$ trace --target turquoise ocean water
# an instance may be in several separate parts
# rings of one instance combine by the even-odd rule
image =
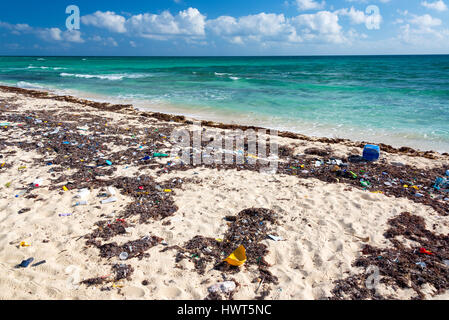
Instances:
[[[0,83],[25,88],[41,89],[103,101],[133,103],[138,108],[192,116],[200,119],[215,120],[229,123],[252,124],[317,136],[337,137],[388,143],[397,146],[409,146],[424,150],[449,151],[449,56],[349,56],[345,57],[178,57],[4,57],[0,57]]]

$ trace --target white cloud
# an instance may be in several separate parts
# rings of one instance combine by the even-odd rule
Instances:
[[[107,29],[113,32],[121,33],[125,33],[126,31],[125,25],[126,19],[122,16],[115,14],[115,12],[108,11],[104,12],[98,11],[93,14],[87,15],[80,18],[83,24]]]
[[[188,43],[198,43],[207,39],[213,41],[213,36],[220,38],[230,43],[241,45],[250,42],[258,42],[262,45],[277,43],[291,44],[307,41],[331,43],[343,43],[353,39],[359,34],[351,30],[345,34],[342,27],[339,23],[339,15],[349,17],[354,24],[360,24],[366,22],[368,18],[373,18],[353,8],[340,10],[335,12],[321,11],[311,14],[302,14],[288,19],[283,14],[267,13],[262,13],[240,17],[224,16],[209,20],[196,8],[190,8],[173,15],[167,10],[159,14],[145,13],[134,15],[130,15],[128,19],[109,11],[105,12],[98,11],[93,14],[82,17],[83,23],[130,36],[158,40],[167,40],[180,37]],[[303,9],[320,8],[325,6],[325,2],[311,1],[299,1],[295,2]]]
[[[407,43],[414,44],[418,44],[422,46],[433,46],[436,42],[447,41],[449,36],[449,30],[445,29],[437,28],[442,26],[442,21],[429,15],[430,14],[426,14],[421,16],[415,15],[408,19],[406,24],[402,25],[398,36],[399,39]]]
[[[296,30],[285,17],[283,14],[272,14],[260,13],[260,14],[241,17],[237,19],[229,16],[222,16],[216,19],[207,21],[207,30],[216,35],[221,36],[231,43],[242,44],[249,41],[266,42],[300,42],[303,40],[297,34]]]
[[[80,31],[76,30],[70,31],[68,30],[63,32],[63,40],[71,42],[79,43],[83,43],[86,42],[82,39]]]
[[[5,28],[10,30],[12,34],[16,35],[29,34],[33,34],[37,36],[46,41],[64,41],[68,42],[81,43],[85,42],[81,36],[81,32],[77,30],[69,31],[70,30],[63,31],[58,28],[34,28],[26,24],[12,24],[0,21],[0,28]]]
[[[157,40],[167,40],[176,37],[181,37],[189,43],[196,43],[195,41],[213,36],[219,37],[230,43],[243,45],[248,42],[258,42],[263,45],[270,43],[296,43],[307,41],[334,43],[343,43],[353,38],[357,34],[353,31],[346,33],[350,36],[345,37],[343,30],[339,23],[339,15],[347,15],[355,23],[364,23],[367,18],[364,13],[353,8],[343,10],[339,12],[321,11],[311,14],[304,14],[291,18],[286,18],[283,14],[263,13],[239,17],[221,16],[215,19],[209,20],[197,9],[190,8],[173,15],[168,11],[157,14],[146,13],[134,15],[126,19],[111,12],[97,12],[82,18],[83,23],[121,33],[134,36]],[[302,2],[303,7],[320,7],[325,3],[316,6],[317,2]],[[111,21],[118,21],[114,26]]]
[[[279,42],[287,44],[296,43],[307,41],[338,43],[342,43],[348,40],[343,34],[342,28],[339,24],[339,19],[337,14],[327,11],[322,11],[312,14],[304,14],[288,19],[282,14],[268,14],[264,13],[236,18],[228,16],[223,16],[207,22],[207,30],[214,34],[222,37],[232,43],[241,44],[250,41],[256,41],[262,43],[274,43]]]
[[[31,27],[27,24],[12,24],[5,22],[1,22],[0,20],[0,27],[3,28],[9,29],[13,34],[18,35],[25,33],[29,33],[33,31],[33,28]]]
[[[440,12],[445,11],[448,9],[446,5],[443,0],[439,0],[435,2],[429,2],[425,1],[421,2],[421,5],[429,9],[432,9]]]
[[[70,30],[63,31],[58,28],[43,28],[39,29],[35,29],[33,32],[37,34],[40,38],[46,41],[64,41],[76,43],[82,43],[86,42],[82,39],[81,34],[81,32],[77,30],[69,31]]]
[[[293,23],[301,32],[300,34],[308,40],[322,40],[326,42],[337,43],[341,43],[346,41],[346,40],[342,32],[342,28],[339,24],[339,19],[337,14],[327,11],[321,11],[314,14],[306,14],[300,15],[292,19]]]
[[[439,26],[443,23],[440,19],[436,18],[434,18],[428,14],[424,14],[426,15],[418,16],[414,16],[409,22],[415,25],[420,29],[425,30],[427,30],[433,27]]]
[[[375,13],[372,15],[366,15],[364,11],[361,11],[357,10],[353,7],[349,8],[351,9],[344,8],[344,9],[337,10],[336,13],[341,16],[348,16],[352,24],[365,24],[370,23],[378,25],[382,22],[382,17],[380,13]]]
[[[207,30],[208,30],[217,35],[226,37],[230,42],[241,43],[248,40],[265,41],[290,41],[297,42],[302,40],[298,37],[297,38],[296,30],[288,21],[283,14],[272,14],[260,13],[260,14],[241,17],[237,19],[229,16],[222,16],[216,19],[207,21]]]
[[[363,3],[365,4],[369,2],[373,2],[373,0],[367,1],[369,0],[346,0],[347,2],[358,3]],[[392,0],[376,0],[382,3],[388,3]]]
[[[175,19],[176,20],[181,31],[186,34],[193,35],[204,35],[205,33],[206,16],[202,15],[198,9],[194,8],[190,8],[186,10],[181,11]]]
[[[183,35],[185,36],[200,37],[205,35],[206,17],[200,13],[198,9],[192,8],[188,8],[187,10],[181,11],[175,16],[168,11],[164,11],[160,14],[143,13],[131,16],[127,19],[110,11],[104,12],[98,11],[92,14],[81,17],[84,24],[106,29],[113,32],[120,33],[127,33],[131,35],[152,39],[165,40],[170,37]]]
[[[101,43],[106,46],[112,46],[117,47],[118,45],[118,44],[114,38],[110,37],[104,38],[100,36],[97,35],[90,38],[89,39],[89,40]]]
[[[102,29],[128,37],[127,42],[120,38],[121,43],[128,43],[132,47],[136,47],[135,39],[144,38],[163,41],[170,40],[175,44],[178,39],[184,40],[186,44],[199,45],[214,45],[222,41],[237,45],[245,45],[256,48],[279,48],[284,45],[296,49],[298,43],[325,44],[350,44],[357,39],[366,39],[367,35],[359,28],[347,24],[358,25],[381,22],[383,17],[379,14],[373,15],[352,7],[335,10],[326,10],[300,14],[294,17],[287,17],[283,14],[269,13],[261,13],[239,17],[223,16],[209,20],[198,9],[190,8],[173,14],[167,11],[156,14],[150,13],[132,14],[97,11],[82,17],[83,24]],[[402,15],[393,24],[400,25],[400,40],[415,40],[418,35],[428,34],[433,36],[444,35],[445,31],[441,29],[442,21],[427,14],[420,16],[405,12],[398,12]],[[47,41],[61,41],[79,43],[84,42],[79,31],[64,31],[58,28],[33,28],[25,24],[15,25],[0,22],[0,27],[7,28],[15,34],[32,33]],[[326,3],[320,0],[289,0],[289,4],[294,3],[303,10],[310,10],[324,7]],[[87,40],[110,46],[118,46],[117,41],[111,37],[92,36]],[[350,2],[362,2],[366,0],[346,0]],[[343,19],[345,28],[340,24]],[[371,0],[379,2],[383,0]]]
[[[62,31],[58,28],[48,28],[50,29],[45,29],[41,31],[41,36],[42,38],[46,38],[48,36],[53,40],[57,41],[61,41],[62,39]]]
[[[298,8],[300,11],[313,10],[319,10],[324,8],[325,6],[325,1],[320,2],[313,0],[296,0],[296,4]]]

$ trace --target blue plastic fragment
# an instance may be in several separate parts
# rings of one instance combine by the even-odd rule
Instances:
[[[434,189],[439,190],[443,188],[443,189],[449,189],[449,179],[438,177],[437,177],[435,181],[435,183],[433,187]],[[443,190],[445,191],[447,190]]]
[[[26,260],[23,260],[19,266],[23,268],[24,268],[28,267],[31,262],[34,261],[34,258],[30,258]]]
[[[422,268],[426,268],[426,263],[424,262],[417,262],[416,265],[420,266]]]

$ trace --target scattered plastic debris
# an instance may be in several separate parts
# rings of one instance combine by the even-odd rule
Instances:
[[[23,241],[21,242],[20,242],[19,246],[22,247],[30,247],[31,245],[24,241]]]
[[[63,213],[58,215],[61,217],[66,217],[71,216],[74,214],[72,213]]]
[[[227,294],[232,292],[236,289],[236,285],[235,282],[231,281],[227,281],[219,283],[218,283],[209,287],[208,289],[209,293],[223,293]]]
[[[363,154],[363,159],[367,161],[376,161],[379,159],[380,155],[380,147],[376,145],[367,145],[364,147]]]
[[[37,188],[41,186],[43,182],[43,180],[41,179],[36,179],[35,181],[34,179],[33,186]]]
[[[126,252],[121,252],[119,256],[120,260],[127,260],[129,256],[130,255]]]
[[[404,213],[388,221],[389,228],[384,235],[394,247],[376,248],[366,244],[362,251],[362,256],[355,261],[353,265],[360,268],[377,267],[382,275],[382,282],[390,286],[410,289],[417,294],[411,299],[425,299],[426,297],[422,291],[427,284],[436,289],[431,295],[437,295],[446,292],[449,288],[449,274],[445,260],[449,260],[449,238],[445,235],[438,235],[426,229],[425,220],[421,217],[412,215],[408,213]],[[368,288],[364,285],[366,278],[366,274],[362,273],[335,282],[335,286],[333,290],[331,299],[394,299],[390,296],[386,296]],[[398,239],[403,238],[420,243],[419,248],[408,248]]]
[[[430,252],[432,251],[427,250],[424,248],[420,248],[419,251],[421,254],[433,255],[435,253]]]
[[[38,266],[46,263],[46,260],[41,260],[43,261],[40,261],[30,266],[33,267],[37,267]]]
[[[84,199],[88,198],[90,194],[90,190],[86,188],[82,189],[81,189],[75,197],[75,198]]]
[[[116,197],[112,197],[101,201],[102,204],[107,204],[112,203],[118,201]]]
[[[236,250],[227,257],[224,261],[233,266],[241,266],[245,263],[247,259],[246,254],[246,250],[244,246],[242,245],[240,245]]]
[[[417,262],[416,265],[420,266],[422,268],[426,268],[426,266],[427,266],[425,262]]]
[[[18,214],[22,214],[30,211],[32,210],[29,208],[24,208],[20,210],[19,209]]]
[[[276,236],[272,235],[268,235],[269,238],[275,241],[283,241],[283,238],[281,237]]]
[[[20,263],[22,264],[20,264],[16,267],[24,268],[27,268],[32,261],[34,261],[34,258],[30,258],[26,260],[24,260]]]
[[[78,201],[72,206],[76,207],[79,206],[83,206],[88,205],[88,201],[84,200],[82,201]]]
[[[168,154],[160,153],[154,153],[153,156],[155,158],[160,158],[169,157],[169,156]]]

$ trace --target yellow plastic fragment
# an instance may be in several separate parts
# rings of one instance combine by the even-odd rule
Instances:
[[[226,262],[231,265],[235,266],[239,266],[243,265],[246,261],[247,259],[246,254],[246,250],[243,245],[240,245],[229,257],[224,260]]]

